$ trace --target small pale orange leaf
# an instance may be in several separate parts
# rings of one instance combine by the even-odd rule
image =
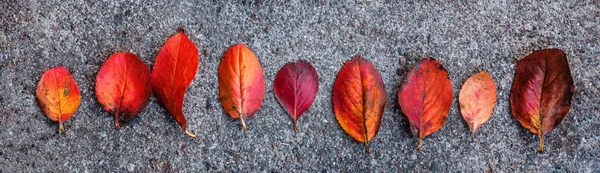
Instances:
[[[483,71],[475,75],[474,75],[465,81],[459,94],[459,98],[460,110],[472,133],[472,138],[474,138],[474,135],[477,129],[490,118],[496,103],[496,86],[491,76],[487,72]]]

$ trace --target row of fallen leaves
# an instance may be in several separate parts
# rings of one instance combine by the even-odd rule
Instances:
[[[156,57],[153,73],[135,54],[118,52],[109,57],[98,72],[96,80],[96,96],[104,110],[114,115],[115,126],[118,130],[120,119],[129,120],[136,116],[145,108],[152,92],[187,135],[195,139],[196,135],[187,130],[185,117],[182,111],[184,95],[188,86],[195,76],[199,61],[197,48],[181,28],[177,34],[169,38]],[[574,89],[573,81],[565,54],[559,49],[547,49],[536,51],[518,61],[510,97],[511,113],[523,126],[540,137],[539,151],[543,152],[543,137],[554,129],[568,113]],[[380,74],[373,64],[363,57],[357,55],[347,61],[339,72],[334,83],[332,96],[333,110],[337,120],[344,131],[356,140],[364,143],[366,151],[369,154],[369,142],[377,135],[387,99],[385,86]],[[426,57],[410,70],[398,94],[398,102],[403,112],[409,120],[411,133],[419,138],[418,151],[421,147],[423,138],[439,130],[442,126],[448,114],[452,100],[452,87],[447,72],[438,60]],[[263,70],[255,54],[241,43],[231,47],[225,52],[219,67],[219,80],[220,98],[223,108],[232,118],[241,120],[243,130],[247,129],[244,118],[254,115],[261,106],[265,88]],[[297,124],[298,119],[312,104],[317,93],[319,84],[316,70],[309,62],[301,60],[285,64],[279,71],[274,80],[273,89],[277,99],[294,121],[294,130],[298,131]],[[80,95],[77,85],[67,69],[63,67],[55,67],[45,72],[41,77],[36,94],[40,105],[49,119],[59,122],[59,132],[64,131],[62,123],[67,120],[75,113],[80,101]],[[459,94],[460,110],[474,137],[476,130],[490,118],[496,103],[496,87],[492,78],[487,72],[483,71],[466,80]]]

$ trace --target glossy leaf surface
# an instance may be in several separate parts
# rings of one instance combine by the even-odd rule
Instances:
[[[129,120],[140,113],[145,108],[152,91],[151,88],[150,73],[149,68],[145,65],[143,61],[134,54],[127,52],[118,52],[109,57],[99,71],[96,78],[96,96],[99,102],[106,111],[114,115],[116,128],[120,128],[119,121],[119,117],[123,117],[125,120]]]
[[[44,72],[38,84],[36,92],[36,96],[39,104],[47,117],[53,121],[59,121],[59,133],[64,131],[63,122],[71,118],[76,111],[80,103],[80,92],[76,83],[67,69],[60,66],[59,67],[55,67]]]
[[[199,62],[199,57],[196,45],[188,38],[183,30],[181,30],[176,34],[168,39],[157,55],[153,70],[151,75],[152,89],[155,95],[168,112],[174,118],[184,131],[184,132],[195,139],[196,135],[190,132],[186,129],[187,123],[182,110],[184,101],[184,96],[187,88],[194,78],[196,74]]]
[[[490,118],[494,109],[496,102],[497,97],[496,94],[496,86],[492,78],[487,72],[483,71],[479,73],[474,75],[467,79],[463,85],[459,94],[459,98],[460,110],[472,133],[472,137],[474,138],[474,135],[477,129]]]
[[[575,88],[566,56],[563,51],[556,49],[545,49],[536,51],[522,59],[518,61],[512,86],[510,98],[510,102],[512,114],[523,126],[539,136],[540,141],[539,148],[539,153],[544,151],[543,137],[557,127],[560,122],[564,119],[570,109],[572,96]]]
[[[366,152],[369,153],[369,142],[377,135],[381,122],[382,117],[387,100],[386,90],[381,75],[372,63],[356,54],[351,60],[347,61],[339,72],[334,83],[332,100],[334,113],[338,122],[344,131],[356,140],[365,143]]]
[[[319,81],[318,80],[318,75],[314,67],[309,62],[302,60],[299,61],[287,63],[280,69],[275,78],[273,85],[274,92],[277,99],[294,121],[294,130],[298,132],[297,124],[298,118],[312,105],[318,90]]]
[[[247,130],[246,124],[244,118],[254,115],[259,109],[263,101],[265,87],[263,70],[257,58],[253,52],[241,43],[240,43],[229,48],[225,53],[221,61],[219,68],[219,80],[220,100],[225,111],[233,118],[241,120],[243,130]]]
[[[447,116],[452,102],[452,87],[447,72],[443,67],[438,60],[431,58],[425,58],[409,71],[402,86],[398,95],[398,101],[403,113],[407,116],[410,124],[410,129],[413,134],[419,137],[419,144],[416,150],[420,151],[423,138],[438,130],[442,127]]]

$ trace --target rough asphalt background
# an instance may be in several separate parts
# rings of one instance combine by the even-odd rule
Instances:
[[[228,2],[212,1],[190,2],[128,1],[124,2],[75,0],[63,1],[4,1],[0,5],[1,9],[0,38],[0,172],[65,171],[88,172],[211,171],[231,171],[384,172],[460,171],[471,172],[497,171],[504,172],[600,172],[600,52],[600,3],[582,1],[498,3],[429,3],[358,1]],[[176,32],[177,26],[183,26],[200,51],[207,50],[208,56],[202,55],[197,74],[185,97],[184,109],[190,130],[199,135],[197,140],[190,139],[152,96],[146,109],[133,121],[115,131],[112,116],[100,108],[94,93],[95,76],[103,62],[113,53],[121,50],[136,53],[150,68],[164,41]],[[519,124],[510,114],[508,98],[516,60],[540,48],[560,48],[567,54],[576,86],[571,111],[559,126],[546,137],[546,152],[537,153],[538,138]],[[371,155],[364,154],[364,145],[354,140],[339,127],[331,108],[331,91],[333,82],[344,61],[359,53],[372,61],[380,71],[386,84],[388,102],[378,136],[371,143]],[[454,100],[448,117],[442,129],[426,138],[421,152],[414,151],[419,139],[410,135],[408,123],[397,105],[397,93],[407,71],[419,60],[429,55],[440,60],[449,72],[454,92]],[[240,122],[231,118],[222,110],[218,96],[218,66],[225,49],[239,42],[249,45],[263,65],[266,81],[266,94],[260,111],[247,121],[250,129],[246,132],[241,131]],[[300,134],[292,131],[292,120],[274,98],[272,82],[277,71],[286,62],[304,58],[313,63],[319,74],[319,93],[313,105],[300,120]],[[44,70],[60,65],[68,67],[82,91],[81,105],[73,118],[66,122],[66,132],[59,136],[56,131],[58,124],[46,118],[35,100],[35,89]],[[468,127],[460,115],[457,102],[457,93],[466,77],[485,69],[492,74],[498,88],[498,102],[492,117],[478,132],[472,141]]]

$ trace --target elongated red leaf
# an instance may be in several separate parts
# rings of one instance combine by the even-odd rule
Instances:
[[[229,48],[224,55],[219,66],[219,77],[220,99],[224,110],[233,118],[240,118],[243,130],[248,130],[243,117],[249,117],[255,114],[259,109],[262,103],[265,87],[263,70],[257,58],[252,51],[240,43]]]
[[[563,51],[556,49],[546,49],[536,51],[522,59],[518,61],[512,86],[510,98],[511,110],[513,115],[523,126],[539,136],[540,141],[539,148],[539,152],[543,152],[544,146],[543,137],[557,127],[560,122],[564,119],[570,109],[571,101],[575,88],[566,56]]]
[[[80,93],[76,83],[66,68],[59,66],[46,71],[42,76],[38,84],[36,92],[36,96],[39,104],[47,117],[53,121],[59,121],[59,133],[64,131],[63,122],[71,118],[76,111],[80,103]]]
[[[151,93],[150,71],[143,61],[134,54],[127,52],[123,53],[119,52],[110,56],[104,63],[97,75],[96,82],[96,95],[99,103],[103,106],[104,110],[114,115],[115,126],[118,130],[119,126],[119,117],[123,115],[125,120],[129,120],[140,113],[145,108]]]
[[[298,132],[297,123],[298,119],[312,104],[317,93],[319,84],[318,75],[314,67],[309,62],[302,60],[299,61],[287,63],[280,69],[275,78],[273,86],[274,92],[276,97],[279,102],[293,119],[294,121],[294,130]]]
[[[419,144],[416,150],[420,151],[423,138],[438,130],[442,127],[445,120],[448,114],[452,100],[452,87],[447,72],[443,67],[438,60],[431,58],[425,58],[409,71],[398,95],[398,101],[403,113],[407,116],[411,127],[412,134],[419,137]]]
[[[152,87],[154,94],[170,114],[177,122],[181,127],[185,133],[194,138],[197,136],[186,129],[186,120],[182,110],[183,106],[184,96],[187,88],[194,78],[195,77],[199,62],[198,51],[195,44],[188,38],[183,30],[180,30],[177,34],[169,38],[156,57],[156,61],[151,75]]]
[[[483,71],[469,78],[463,85],[459,95],[460,110],[463,117],[469,126],[472,132],[472,138],[474,138],[474,135],[479,126],[486,122],[490,118],[496,103],[496,86],[491,76],[487,72]]]
[[[365,143],[365,147],[366,153],[369,153],[369,142],[377,135],[381,122],[382,117],[387,100],[386,90],[380,74],[372,63],[356,54],[351,60],[347,61],[339,72],[334,83],[332,100],[334,113],[338,122],[344,131],[356,140]]]

